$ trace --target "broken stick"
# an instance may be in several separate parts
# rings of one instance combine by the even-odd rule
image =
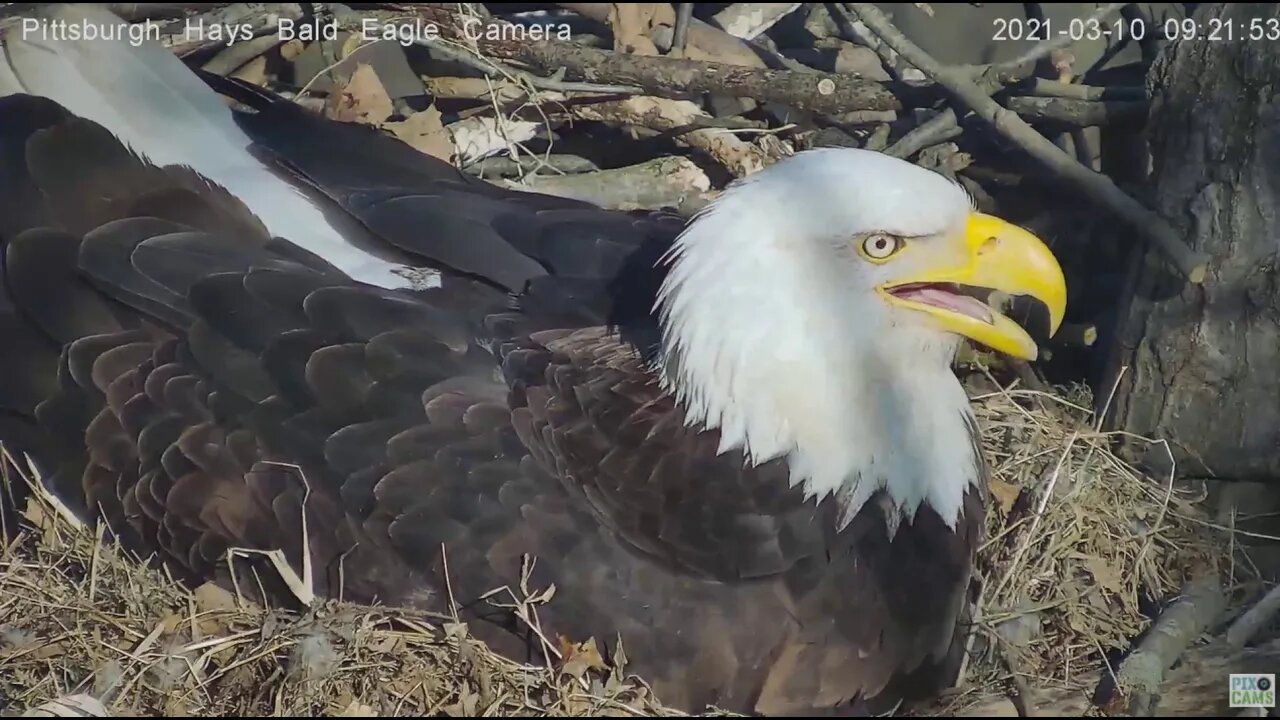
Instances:
[[[865,25],[896,52],[935,81],[1007,139],[1018,145],[1048,170],[1091,199],[1115,213],[1152,241],[1191,283],[1202,283],[1207,271],[1208,258],[1186,245],[1168,221],[1140,204],[1121,189],[1108,177],[1086,167],[1060,149],[1011,111],[1003,107],[978,86],[966,71],[945,67],[903,35],[873,3],[847,3]]]

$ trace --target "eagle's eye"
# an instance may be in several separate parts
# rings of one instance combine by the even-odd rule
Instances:
[[[865,237],[860,247],[861,254],[872,262],[881,262],[888,259],[899,251],[904,244],[901,238],[883,233],[874,233]]]

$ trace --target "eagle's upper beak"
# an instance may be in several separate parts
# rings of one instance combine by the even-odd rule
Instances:
[[[1038,353],[1037,343],[1024,328],[991,304],[1004,297],[1025,296],[1042,303],[1048,313],[1050,337],[1056,333],[1063,319],[1066,300],[1065,279],[1059,263],[1045,244],[1028,231],[993,216],[973,212],[969,216],[963,238],[966,250],[963,263],[926,268],[880,287],[879,291],[892,303],[929,315],[942,330],[955,333],[1000,352],[1026,360],[1034,360]]]

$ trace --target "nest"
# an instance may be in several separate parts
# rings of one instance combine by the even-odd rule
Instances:
[[[1100,430],[1089,389],[1075,386],[1057,393],[998,387],[988,373],[969,378],[974,408],[983,431],[983,446],[993,470],[986,539],[978,554],[982,588],[968,673],[942,711],[948,714],[1007,695],[1008,681],[1092,692],[1101,674],[1110,672],[1106,654],[1127,649],[1150,625],[1158,606],[1197,578],[1218,573],[1230,564],[1230,544],[1199,505],[1206,497],[1178,484],[1173,477],[1159,478],[1144,474],[1111,452],[1113,434]],[[1167,448],[1162,442],[1128,438]]]
[[[82,716],[258,716],[267,715],[371,717],[380,715],[521,716],[670,716],[641,681],[625,676],[622,668],[606,669],[591,647],[572,654],[558,672],[511,662],[469,636],[466,624],[405,612],[324,601],[303,614],[255,606],[212,584],[189,590],[129,558],[117,548],[55,512],[45,498],[30,503],[23,534],[0,555],[0,695],[0,710]]]
[[[141,565],[57,511],[48,498],[36,496],[26,509],[24,530],[0,558],[0,708],[33,708],[59,699],[80,714],[233,716],[286,714],[340,716],[406,715],[677,716],[623,667],[606,667],[592,647],[573,649],[555,669],[515,663],[493,653],[453,620],[335,602],[322,602],[305,614],[261,608],[209,584],[190,592],[158,571]],[[968,662],[957,690],[937,705],[938,714],[951,714],[1002,694],[1012,675],[1067,687],[1095,682],[1106,650],[1126,647],[1150,622],[1143,602],[1173,595],[1190,576],[1222,565],[1229,547],[1203,519],[1192,499],[1167,480],[1143,476],[1108,450],[1108,435],[1095,429],[1084,390],[1060,395],[994,386],[971,390],[993,472],[987,540],[979,555],[983,589]]]

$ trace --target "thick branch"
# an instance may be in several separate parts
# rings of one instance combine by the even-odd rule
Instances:
[[[1270,591],[1258,602],[1232,624],[1226,635],[1227,641],[1234,647],[1244,647],[1261,628],[1273,619],[1280,610],[1280,585]]]
[[[737,177],[746,176],[758,171],[772,161],[758,146],[737,137],[727,130],[711,128],[693,129],[700,122],[710,119],[697,105],[691,102],[651,97],[634,97],[624,100],[578,105],[569,108],[569,112],[575,117],[586,120],[627,125],[636,125],[674,134],[674,141],[703,152],[724,166]]]
[[[1144,101],[1106,101],[1073,99],[1057,97],[1010,97],[1008,101],[1008,108],[1030,121],[1050,121],[1078,127],[1099,126],[1131,122],[1145,118],[1148,104]]]
[[[1188,247],[1166,220],[1144,207],[1118,187],[1111,179],[1084,166],[1063,152],[1014,113],[1002,107],[970,79],[969,73],[944,67],[895,28],[875,5],[867,3],[848,4],[865,24],[895,51],[950,92],[954,97],[993,127],[1003,136],[1021,147],[1043,166],[1095,201],[1111,210],[1155,242],[1179,271],[1193,283],[1203,282],[1208,258]]]
[[[481,50],[489,56],[526,63],[549,73],[563,68],[568,78],[593,83],[606,82],[639,87],[653,96],[680,98],[695,93],[711,92],[781,104],[821,113],[840,113],[858,110],[902,110],[902,103],[880,83],[844,74],[806,73],[682,59],[622,54],[563,43],[539,42],[490,41],[481,43]]]
[[[1146,96],[1144,88],[1133,86],[1091,86],[1033,77],[1028,83],[1029,94],[1047,97],[1057,97],[1084,100],[1127,100],[1131,101],[1144,100]]]
[[[1187,587],[1183,596],[1163,612],[1140,645],[1122,664],[1117,673],[1117,685],[1121,692],[1116,703],[1122,703],[1129,714],[1147,717],[1154,714],[1165,675],[1187,648],[1220,619],[1226,607],[1226,601],[1216,577],[1211,576]]]
[[[905,159],[929,146],[945,141],[963,134],[954,110],[947,108],[906,134],[886,150],[886,154],[896,157]]]
[[[488,157],[463,169],[466,173],[486,178],[508,178],[535,173],[544,168],[550,170],[549,174],[555,173],[568,175],[594,172],[600,169],[594,162],[580,156],[568,154],[551,154],[546,156],[542,155],[521,156],[517,158],[502,156]]]
[[[709,200],[710,181],[702,170],[688,159],[681,157],[662,157],[632,166],[570,175],[538,175],[526,177],[522,182],[499,180],[497,184],[516,189],[533,191],[590,202],[604,207],[621,210],[675,208],[686,213],[692,213],[704,206]]]

